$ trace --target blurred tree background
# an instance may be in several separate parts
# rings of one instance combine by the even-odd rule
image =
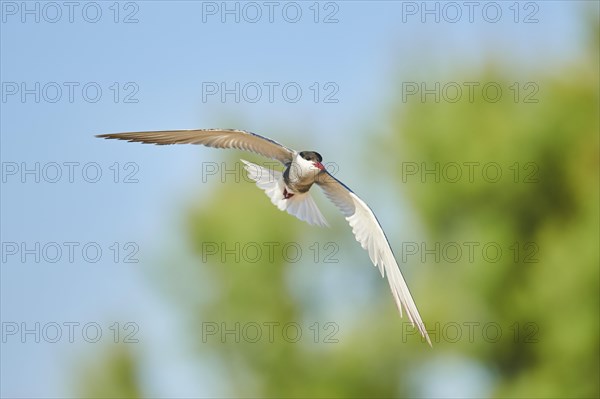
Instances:
[[[435,332],[435,325],[496,322],[503,330],[499,340],[483,339],[481,329],[475,329],[474,338],[452,342],[436,333],[432,350],[414,334],[405,339],[406,331],[396,313],[386,282],[374,276],[369,282],[369,313],[360,308],[356,323],[340,321],[339,343],[331,344],[304,339],[296,343],[281,340],[237,343],[233,340],[205,339],[203,323],[299,322],[305,319],[304,334],[312,321],[336,320],[336,315],[318,313],[319,294],[311,300],[311,285],[293,281],[294,270],[306,265],[287,262],[278,250],[272,262],[221,262],[218,255],[205,260],[206,243],[245,243],[326,242],[333,236],[340,237],[341,265],[318,264],[316,270],[341,266],[351,273],[360,268],[377,275],[342,219],[333,222],[331,207],[323,210],[333,226],[332,230],[318,231],[273,208],[264,195],[249,184],[219,184],[210,201],[185,210],[186,231],[197,260],[191,268],[174,263],[164,265],[159,285],[182,311],[195,357],[210,360],[223,372],[232,396],[271,397],[383,397],[428,396],[427,384],[435,385],[441,380],[432,370],[440,359],[467,359],[489,379],[491,397],[599,397],[599,379],[599,136],[598,26],[594,25],[589,59],[575,61],[568,69],[537,74],[538,103],[508,100],[512,92],[495,104],[477,96],[474,102],[401,101],[400,95],[390,107],[391,134],[380,134],[379,147],[365,144],[362,149],[393,161],[394,186],[409,200],[425,232],[424,242],[495,242],[505,249],[518,242],[517,260],[511,251],[494,264],[476,256],[474,262],[399,262],[427,326]],[[81,396],[144,396],[135,372],[140,358],[118,346],[117,352],[95,361],[94,371],[83,371],[79,389]],[[474,181],[434,181],[432,176],[404,178],[406,162],[427,165],[472,162],[501,164],[505,176],[494,184],[475,175]],[[516,80],[492,67],[479,72],[478,82],[497,82],[506,89]],[[531,170],[524,167],[532,162],[536,170],[533,181],[525,181]],[[294,283],[306,290],[303,295],[292,295]],[[520,175],[506,175],[515,162]],[[533,248],[535,263],[526,261]]]

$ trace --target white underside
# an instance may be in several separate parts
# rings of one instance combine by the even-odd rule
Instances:
[[[328,227],[329,225],[321,213],[309,192],[298,194],[298,193],[287,199],[284,198],[284,189],[286,189],[282,173],[272,169],[267,169],[242,159],[249,178],[255,181],[257,186],[263,190],[277,208],[288,213],[309,224],[324,227]]]

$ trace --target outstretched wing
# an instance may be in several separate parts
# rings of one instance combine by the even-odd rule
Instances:
[[[382,277],[386,274],[392,293],[401,316],[403,306],[409,319],[413,326],[416,324],[420,332],[431,346],[431,342],[413,299],[401,273],[387,238],[376,217],[367,204],[363,201],[346,186],[331,175],[327,171],[323,171],[317,177],[316,183],[321,187],[325,194],[341,211],[349,223],[356,238],[363,248],[367,250],[374,265],[379,267]]]
[[[194,130],[154,131],[106,134],[96,135],[100,138],[125,140],[133,142],[138,142],[161,145],[178,144],[196,144],[216,148],[232,148],[256,153],[279,161],[285,165],[289,164],[292,160],[294,155],[294,151],[273,140],[264,137],[257,134],[241,130],[227,129],[196,129]]]

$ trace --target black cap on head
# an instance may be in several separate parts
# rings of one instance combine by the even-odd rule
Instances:
[[[322,156],[318,153],[314,151],[303,151],[299,153],[300,155],[303,159],[315,162],[322,162]]]

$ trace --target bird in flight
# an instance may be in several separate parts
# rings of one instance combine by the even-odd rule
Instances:
[[[368,253],[373,264],[378,266],[383,278],[386,274],[396,304],[401,316],[404,308],[412,325],[417,327],[423,337],[431,345],[430,339],[411,295],[398,266],[386,236],[375,215],[367,204],[345,185],[330,174],[323,165],[321,155],[314,151],[304,151],[298,152],[268,138],[247,131],[228,129],[197,129],[185,130],[134,132],[96,135],[100,138],[114,139],[160,145],[181,144],[195,144],[215,148],[245,150],[282,162],[285,168],[283,172],[270,169],[243,160],[248,175],[266,194],[275,206],[312,225],[327,226],[327,222],[309,193],[310,188],[315,184],[320,187],[328,198],[339,208],[351,227],[356,239]]]

